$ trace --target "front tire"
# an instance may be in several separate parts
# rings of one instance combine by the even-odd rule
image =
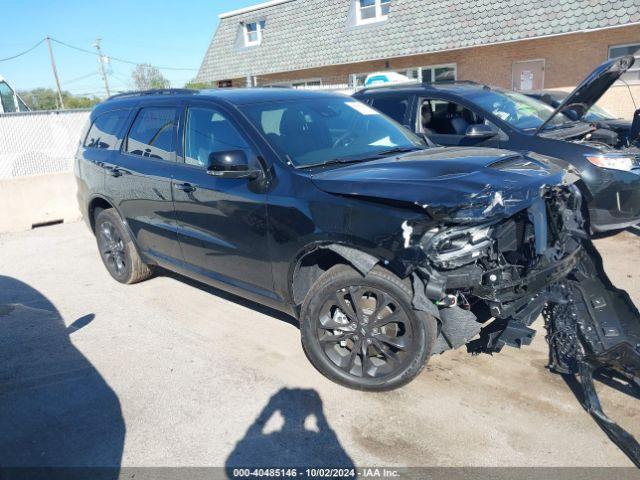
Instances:
[[[435,318],[413,309],[411,288],[394,275],[378,266],[364,277],[351,267],[338,265],[325,272],[312,287],[306,297],[301,310],[301,331],[303,347],[307,356],[316,369],[333,381],[349,388],[368,391],[385,391],[401,387],[416,377],[424,367],[437,334],[437,324]]]
[[[134,284],[145,280],[151,277],[153,273],[152,268],[144,263],[137,251],[132,239],[115,209],[111,208],[99,212],[96,217],[95,226],[95,232],[97,243],[102,260],[107,270],[114,279],[123,284]]]

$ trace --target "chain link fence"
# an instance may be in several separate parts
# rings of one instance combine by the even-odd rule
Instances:
[[[0,179],[4,179],[71,171],[73,166],[73,160],[83,128],[90,114],[90,109],[84,110],[52,111],[0,114]]]

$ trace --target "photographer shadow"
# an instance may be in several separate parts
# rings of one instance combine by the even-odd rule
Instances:
[[[350,469],[355,468],[353,461],[341,445],[335,433],[328,423],[323,411],[322,399],[314,389],[289,389],[285,388],[273,395],[266,406],[236,446],[226,462],[227,475],[233,479],[233,469],[244,468],[299,468],[331,468]]]
[[[95,318],[93,314],[83,315],[67,327],[57,309],[41,292],[14,278],[0,275],[0,464],[2,471],[0,478],[66,478],[115,479],[119,477],[125,434],[125,426],[118,398],[94,366],[73,344],[71,336],[88,327]]]

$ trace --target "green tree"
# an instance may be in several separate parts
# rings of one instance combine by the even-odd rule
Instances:
[[[136,90],[142,90],[157,89],[170,88],[170,82],[162,74],[158,68],[148,64],[138,64],[132,73],[132,79],[135,86]]]
[[[212,81],[210,82],[200,82],[195,79],[193,79],[185,84],[184,88],[197,90],[208,89],[216,88],[217,87],[217,83]]]
[[[31,110],[54,110],[59,108],[57,92],[52,89],[46,88],[38,88],[27,91],[18,92],[20,96]],[[67,91],[63,91],[62,94],[65,109],[91,108],[101,101],[99,97],[75,96]]]

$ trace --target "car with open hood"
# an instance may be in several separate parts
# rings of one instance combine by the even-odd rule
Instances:
[[[628,56],[607,61],[597,68],[570,94],[555,109],[544,102],[521,93],[471,82],[389,85],[367,88],[355,93],[354,97],[370,105],[421,135],[440,145],[493,147],[525,152],[532,152],[557,158],[574,167],[581,176],[581,187],[588,210],[587,220],[592,231],[603,231],[623,228],[640,223],[640,114],[636,113],[634,123],[624,139],[615,130],[593,122],[585,121],[584,117],[612,84],[634,64],[634,57]]]
[[[563,109],[562,113],[566,116],[575,121],[581,121],[590,123],[600,129],[605,129],[615,132],[617,136],[617,144],[613,146],[616,148],[623,148],[631,146],[633,138],[632,131],[633,122],[624,118],[620,118],[594,103],[586,112],[583,108],[574,110],[570,108]],[[538,90],[522,92],[528,96],[542,101],[555,109],[559,108],[568,97],[570,93],[558,90]],[[634,138],[637,144],[638,139]]]
[[[344,95],[281,89],[248,89],[203,92],[167,90],[117,96],[95,107],[75,158],[79,203],[87,224],[95,234],[101,259],[114,280],[128,284],[148,279],[160,266],[284,312],[299,320],[303,348],[312,364],[328,378],[344,386],[369,391],[396,389],[416,377],[431,356],[465,346],[474,352],[498,352],[506,346],[519,347],[530,344],[535,334],[532,323],[544,312],[550,337],[550,369],[567,374],[585,373],[606,364],[628,380],[640,376],[640,316],[628,296],[611,285],[584,230],[578,176],[543,155],[484,148],[430,147],[419,137],[367,105]],[[232,321],[212,311],[212,321]],[[243,341],[240,330],[230,343]]]

